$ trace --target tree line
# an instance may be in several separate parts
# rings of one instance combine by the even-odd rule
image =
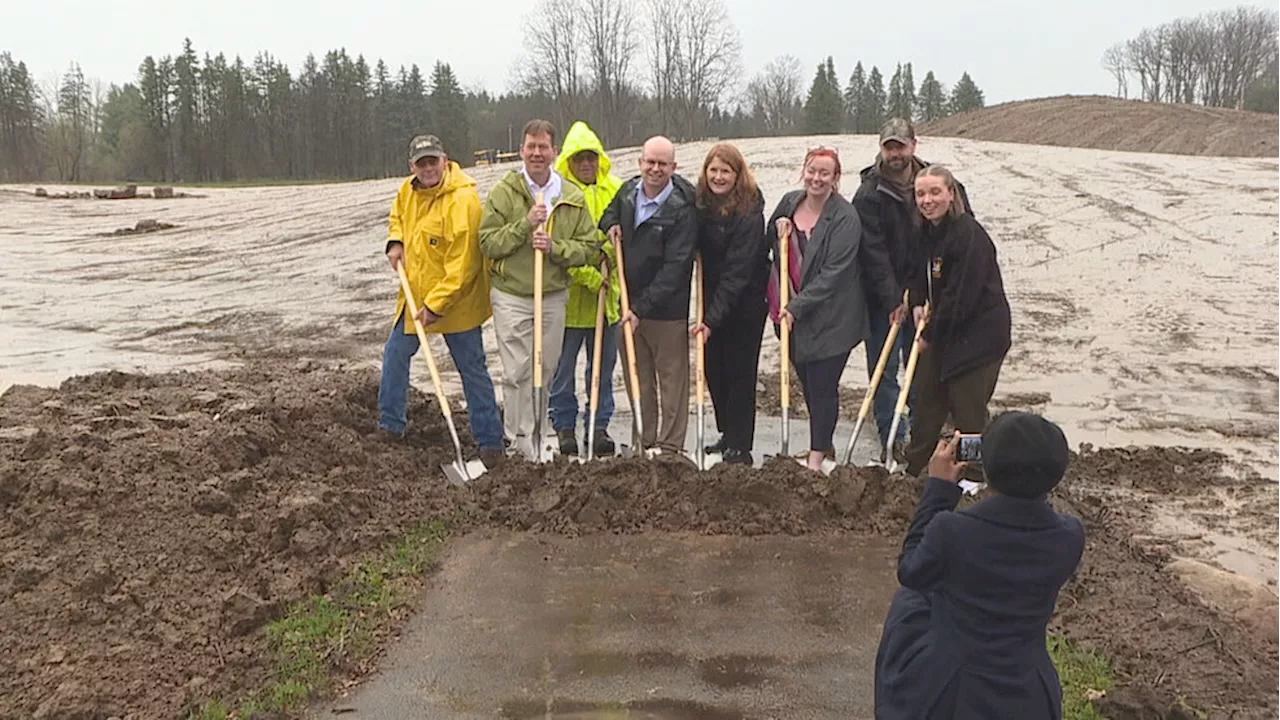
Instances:
[[[1116,79],[1116,96],[1129,98],[1131,91],[1140,99],[1155,102],[1182,103],[1270,112],[1278,111],[1278,33],[1280,29],[1280,13],[1274,8],[1242,6],[1232,9],[1206,13],[1194,17],[1182,18],[1139,32],[1137,36],[1111,46],[1102,56],[1102,66]]]
[[[624,0],[541,0],[526,18],[523,55],[512,68],[511,91],[496,96],[481,88],[462,89],[451,64],[438,60],[426,74],[416,64],[395,68],[340,49],[307,58],[295,71],[265,51],[250,60],[198,51],[188,38],[176,55],[143,57],[133,82],[103,86],[73,62],[54,87],[40,87],[23,61],[0,52],[0,181],[56,180],[68,182],[122,181],[191,183],[265,179],[347,179],[397,176],[405,172],[405,148],[410,136],[427,130],[440,136],[452,156],[467,166],[475,149],[512,149],[527,118],[546,117],[565,130],[573,120],[586,119],[609,146],[632,145],[657,132],[679,141],[718,137],[750,137],[796,133],[876,132],[885,117],[900,115],[924,121],[983,105],[982,93],[965,73],[949,93],[929,72],[916,89],[911,63],[899,64],[886,88],[878,67],[865,74],[860,62],[842,90],[830,57],[820,65],[806,99],[802,94],[799,60],[779,57],[742,89],[741,43],[722,0],[642,0],[640,11]]]
[[[818,65],[806,97],[802,98],[801,61],[786,54],[775,59],[747,85],[746,94],[752,116],[760,119],[765,135],[782,135],[802,132],[812,134],[877,133],[887,118],[898,117],[927,122],[949,115],[985,107],[985,96],[966,71],[949,91],[929,70],[916,88],[912,63],[898,63],[886,88],[883,75],[876,65],[867,73],[862,62],[857,62],[846,84],[842,88],[831,56]]]

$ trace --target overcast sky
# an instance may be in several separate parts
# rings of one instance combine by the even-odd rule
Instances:
[[[426,72],[438,58],[450,63],[464,85],[503,91],[520,52],[524,16],[535,4],[527,0],[433,0],[417,3],[392,0],[329,2],[322,0],[247,0],[105,3],[100,0],[7,1],[0,20],[0,51],[9,51],[45,83],[77,61],[88,77],[119,83],[133,80],[142,57],[178,54],[184,37],[191,37],[198,54],[223,52],[249,60],[264,49],[296,70],[307,54],[343,47],[352,55],[364,54],[371,64],[380,56],[393,68],[417,62]],[[988,104],[1033,97],[1113,92],[1114,84],[1098,62],[1107,46],[1167,20],[1242,4],[1228,0],[1077,0],[1030,4],[1022,0],[922,0],[878,3],[852,0],[725,0],[740,34],[747,78],[779,54],[793,54],[803,62],[806,89],[817,63],[831,54],[843,85],[857,61],[880,66],[887,82],[895,63],[912,61],[917,84],[929,69],[948,87],[966,70],[984,91]]]

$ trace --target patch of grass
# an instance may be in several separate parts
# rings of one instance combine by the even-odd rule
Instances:
[[[1063,690],[1063,720],[1104,720],[1095,708],[1092,701],[1098,694],[1111,690],[1114,684],[1112,670],[1108,661],[1100,655],[1076,646],[1064,635],[1050,634],[1047,640],[1048,650],[1060,677]]]
[[[192,717],[201,720],[236,720],[264,716],[294,716],[301,712],[311,698],[327,693],[335,669],[354,667],[371,656],[384,625],[414,596],[417,578],[434,567],[438,551],[447,534],[442,523],[436,522],[415,529],[377,557],[361,563],[324,595],[313,596],[291,606],[285,616],[271,623],[265,631],[275,659],[271,684],[232,705],[221,699],[210,700]]]

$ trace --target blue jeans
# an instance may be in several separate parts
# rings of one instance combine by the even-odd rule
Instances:
[[[584,380],[584,417],[590,417],[590,387],[594,346],[594,328],[565,328],[563,347],[555,374],[550,385],[549,414],[553,429],[558,432],[575,429],[579,410],[576,394],[574,374],[579,351],[584,345],[587,352],[587,364]],[[617,343],[618,324],[606,324],[602,334],[602,351],[599,407],[596,413],[596,430],[600,432],[606,431],[615,409],[612,385],[612,379],[618,356]]]
[[[905,367],[914,341],[915,326],[909,311],[898,332],[894,349],[890,354],[882,377],[873,400],[873,411],[879,435],[881,448],[886,446],[900,389],[898,373],[900,367]],[[868,307],[870,333],[865,344],[869,378],[877,364],[890,328],[889,312],[871,303]],[[899,426],[898,441],[904,440],[910,425],[910,414]],[[908,408],[914,407],[917,393],[914,384],[908,395]]]
[[[468,416],[473,436],[482,450],[503,450],[503,428],[493,383],[488,370],[481,328],[477,327],[468,331],[443,335],[454,363],[461,376],[463,391],[468,407]],[[388,337],[384,350],[379,397],[380,427],[397,434],[403,434],[407,426],[407,406],[411,359],[418,350],[420,345],[417,335],[404,333],[405,318],[403,313]]]

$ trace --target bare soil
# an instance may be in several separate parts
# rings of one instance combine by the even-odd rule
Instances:
[[[1061,96],[1005,103],[936,120],[920,128],[921,135],[964,138],[979,140],[1136,152],[1162,153],[1186,155],[1275,158],[1280,151],[1280,115],[1193,105],[1154,103],[1100,96]]]
[[[780,459],[759,470],[722,465],[700,474],[683,460],[611,460],[585,466],[562,460],[542,467],[509,462],[462,489],[441,479],[438,465],[450,458],[446,431],[432,400],[415,392],[410,405],[411,430],[405,443],[386,443],[371,436],[376,410],[376,373],[303,364],[148,376],[113,372],[71,378],[58,389],[16,385],[0,397],[0,661],[0,717],[179,717],[210,696],[233,696],[266,680],[271,660],[263,628],[291,602],[324,589],[367,553],[422,523],[442,518],[457,534],[489,527],[576,535],[660,530],[739,535],[868,532],[896,538],[904,531],[918,496],[918,482],[889,480],[880,469],[842,469],[827,478]],[[1158,569],[1163,558],[1135,545],[1127,518],[1104,511],[1095,487],[1190,491],[1236,481],[1215,480],[1213,454],[1142,450],[1086,452],[1074,465],[1062,498],[1089,522],[1090,538],[1084,566],[1063,597],[1060,625],[1087,646],[1106,650],[1117,663],[1126,692],[1144,690],[1147,710],[1180,697],[1235,717],[1274,716],[1276,646],[1215,615]],[[1188,479],[1170,486],[1169,474],[1179,466]],[[473,454],[463,415],[460,429]]]
[[[1135,525],[1116,512],[1113,500],[1096,490],[1118,483],[1128,487],[1197,495],[1225,487],[1275,493],[1274,483],[1258,478],[1231,481],[1215,474],[1223,458],[1215,453],[1189,452],[1162,447],[1137,450],[1105,450],[1077,455],[1059,492],[1060,506],[1084,519],[1088,541],[1081,567],[1061,593],[1055,626],[1084,646],[1103,652],[1113,663],[1118,688],[1098,703],[1099,712],[1113,720],[1195,717],[1178,709],[1184,703],[1214,718],[1268,718],[1276,716],[1275,675],[1277,644],[1243,623],[1231,621],[1202,604],[1187,587],[1161,569],[1175,557],[1168,548],[1144,542],[1135,535]]]

